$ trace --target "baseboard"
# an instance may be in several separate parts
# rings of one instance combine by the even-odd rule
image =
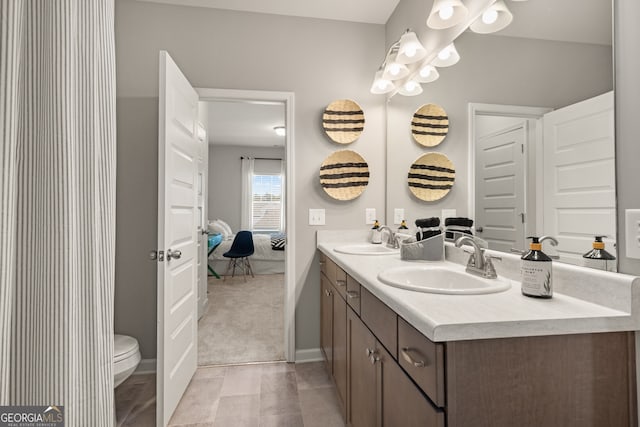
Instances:
[[[138,365],[133,375],[142,374],[146,374],[155,373],[156,371],[156,359],[142,359]]]
[[[315,362],[324,360],[322,352],[320,348],[314,348],[312,349],[297,349],[295,353],[295,363],[300,363]]]

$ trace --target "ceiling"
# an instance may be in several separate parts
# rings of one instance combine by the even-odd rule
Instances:
[[[378,24],[385,24],[393,12],[400,0],[327,0],[315,1],[293,0],[138,0],[162,3],[189,6],[205,7],[241,11],[314,18]]]
[[[208,120],[207,124],[209,144],[214,145],[252,146],[257,147],[284,147],[285,137],[276,135],[273,127],[285,125],[285,108],[283,103],[233,101],[207,102],[208,112]]]
[[[610,45],[612,37],[611,0],[531,0],[527,1],[508,1],[507,4],[514,16],[513,22],[505,29],[494,35]],[[400,0],[327,0],[314,2],[293,0],[137,0],[142,1],[263,13],[382,24],[386,23]],[[209,103],[209,117],[208,121],[209,143],[215,145],[244,145],[265,147],[284,146],[284,137],[278,137],[273,130],[273,126],[284,125],[284,105],[225,101]]]

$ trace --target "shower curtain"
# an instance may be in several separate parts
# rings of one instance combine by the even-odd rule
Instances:
[[[64,405],[66,426],[113,426],[113,375],[112,371],[115,213],[115,61],[113,0],[0,0],[0,251],[0,405]]]

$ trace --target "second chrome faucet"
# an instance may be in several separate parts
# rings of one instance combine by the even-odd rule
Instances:
[[[500,259],[502,258],[488,255],[485,256],[485,252],[476,239],[470,236],[462,236],[455,241],[455,246],[459,248],[465,244],[471,245],[474,249],[470,256],[466,267],[466,271],[472,274],[491,279],[497,278],[497,274],[493,265],[492,259],[502,260]]]

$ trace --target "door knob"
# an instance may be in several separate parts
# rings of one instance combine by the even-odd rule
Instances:
[[[167,249],[166,257],[168,261],[172,259],[180,259],[182,255],[181,251],[179,250],[172,251],[170,248],[168,251]]]

